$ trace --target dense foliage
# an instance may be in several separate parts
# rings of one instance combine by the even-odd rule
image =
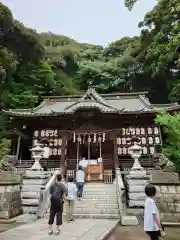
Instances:
[[[101,46],[86,44],[81,44],[65,36],[59,36],[49,32],[47,33],[37,34],[34,30],[27,28],[13,18],[12,14],[8,8],[1,3],[0,8],[1,35],[0,36],[0,108],[20,108],[36,106],[42,99],[43,95],[57,95],[78,93],[87,89],[90,83],[97,87],[100,92],[127,91],[148,91],[150,100],[155,103],[164,103],[170,100],[179,100],[180,84],[180,73],[179,69],[180,59],[177,49],[180,39],[179,31],[180,25],[180,5],[174,0],[160,0],[151,12],[146,14],[143,21],[139,25],[142,31],[140,36],[131,37],[126,37],[111,43],[105,49]],[[132,6],[135,0],[125,1],[128,7]]]
[[[154,8],[150,12],[146,14],[143,21],[138,24],[142,31],[140,36],[131,37],[124,37],[116,41],[111,43],[105,48],[97,45],[81,44],[70,38],[56,35],[50,32],[39,34],[35,31],[26,27],[21,23],[14,19],[11,12],[7,7],[0,3],[0,108],[27,108],[36,106],[42,99],[43,95],[62,95],[79,93],[87,89],[88,85],[91,83],[101,92],[106,92],[121,91],[125,92],[138,91],[148,91],[150,100],[154,103],[166,103],[170,101],[180,101],[180,58],[178,45],[180,41],[180,3],[175,0],[159,0]],[[131,8],[136,1],[134,0],[126,0],[126,6]]]
[[[163,112],[157,114],[156,123],[161,125],[163,127],[164,133],[164,148],[163,150],[165,154],[174,165],[176,169],[177,172],[180,173],[180,116],[179,114],[175,115],[171,115]]]
[[[0,109],[4,108],[30,108],[36,106],[42,99],[43,95],[63,95],[79,93],[87,89],[90,83],[97,87],[99,92],[106,92],[121,91],[125,92],[138,91],[148,91],[150,100],[154,103],[166,103],[170,101],[180,101],[180,6],[179,0],[159,0],[154,8],[146,14],[143,21],[138,24],[142,31],[140,36],[131,37],[124,37],[111,43],[105,48],[101,46],[86,44],[81,44],[70,38],[56,35],[50,32],[39,34],[35,31],[26,27],[21,23],[14,19],[11,12],[7,7],[0,3]],[[179,150],[180,132],[179,116],[162,115],[158,115],[157,122],[164,125],[168,136],[165,149],[166,153],[173,162],[180,154]],[[5,128],[6,120],[0,115],[0,139]],[[6,140],[0,140],[0,152],[6,152],[7,148]],[[137,0],[125,0],[125,5],[131,10]],[[177,167],[179,169],[180,162],[178,162]]]

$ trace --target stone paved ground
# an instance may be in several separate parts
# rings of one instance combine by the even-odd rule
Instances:
[[[126,240],[148,240],[149,238],[147,237],[143,231],[143,228],[139,226],[133,226],[129,227],[129,226],[127,227],[118,227],[115,231],[107,240],[121,240],[119,239]],[[166,228],[166,232],[167,236],[161,239],[168,240],[179,240],[180,238],[180,229],[174,228],[168,229],[170,228]]]
[[[2,223],[0,223],[0,233],[8,230],[16,227],[21,225],[23,224],[10,223],[6,224]]]
[[[101,236],[102,237],[108,233],[113,227],[117,225],[117,220],[92,219],[91,219],[78,219],[73,223],[64,223],[62,227],[61,238],[59,239],[64,240],[101,240]],[[23,225],[14,229],[9,230],[0,234],[0,239],[3,240],[23,240],[27,238],[29,239],[27,240],[48,240],[53,239],[58,236],[48,236],[48,230],[47,219],[42,219],[35,222]]]

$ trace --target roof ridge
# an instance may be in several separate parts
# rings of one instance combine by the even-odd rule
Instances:
[[[81,102],[84,102],[86,100],[86,97],[92,96],[95,99],[90,99],[90,101],[93,101],[94,100],[99,103],[103,105],[116,111],[120,111],[123,109],[117,110],[119,109],[115,108],[109,104],[107,102],[104,98],[100,96],[95,89],[91,87],[92,88],[89,88],[83,96],[78,100],[74,103],[66,107],[65,110],[67,110]],[[87,99],[88,100],[88,97]]]
[[[121,93],[120,92],[114,93],[100,94],[93,88],[99,96],[103,97],[114,96],[132,96],[145,95],[149,92],[139,92]],[[49,99],[49,100],[53,99],[72,98],[80,98],[88,91],[88,89],[85,93],[77,95],[70,95],[54,96],[44,96],[43,99]]]
[[[151,103],[147,100],[145,96],[141,95],[139,95],[139,98],[143,104],[146,104],[144,105],[150,109],[152,109],[152,107]]]

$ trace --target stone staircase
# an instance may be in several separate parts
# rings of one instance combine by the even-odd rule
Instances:
[[[75,208],[75,218],[91,218],[114,219],[118,219],[120,218],[119,213],[117,197],[116,190],[116,185],[114,184],[94,183],[87,183],[86,185],[85,183],[83,198],[81,201],[76,201]]]

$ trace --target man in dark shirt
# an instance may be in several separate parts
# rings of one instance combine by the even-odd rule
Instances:
[[[57,226],[56,230],[56,234],[59,234],[60,230],[60,225],[62,225],[62,218],[63,208],[63,204],[65,200],[67,191],[66,190],[65,186],[62,182],[62,177],[61,175],[57,175],[57,179],[55,184],[53,184],[50,190],[51,198],[51,204],[50,208],[49,223],[48,221],[49,227],[49,235],[52,235],[53,233],[52,224],[53,226],[55,216],[56,214],[56,226]]]

